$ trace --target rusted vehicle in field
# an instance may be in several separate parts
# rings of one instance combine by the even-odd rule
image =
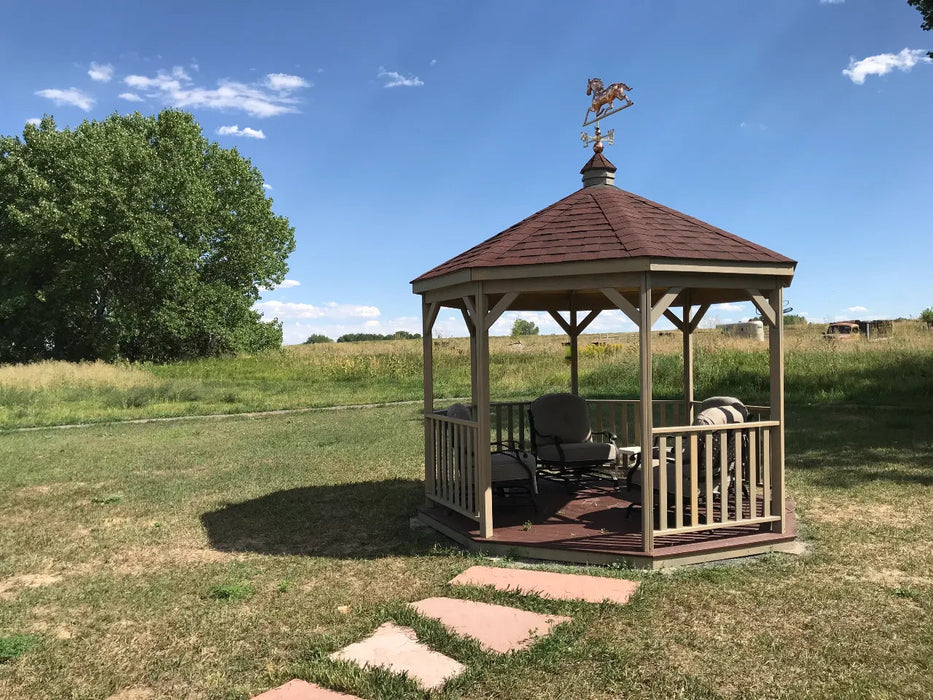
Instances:
[[[822,337],[829,341],[841,341],[856,340],[860,338],[862,334],[858,322],[837,322],[829,324]]]
[[[829,324],[823,338],[830,341],[849,341],[864,338],[871,340],[882,340],[888,338],[892,331],[893,325],[891,321],[887,320],[862,321],[857,320],[836,322]]]

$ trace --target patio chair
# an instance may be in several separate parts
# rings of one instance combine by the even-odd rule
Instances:
[[[738,398],[719,396],[707,399],[700,404],[692,424],[698,426],[729,425],[747,422],[748,410]],[[699,502],[705,502],[705,490],[700,488],[706,477],[706,440],[697,440],[697,482],[694,486]],[[712,456],[714,494],[719,495],[721,488],[720,474],[721,466],[721,432],[713,431]],[[664,460],[667,473],[667,493],[676,495],[676,465],[674,447],[668,447]],[[684,500],[691,500],[689,465],[691,456],[689,446],[682,451],[682,479],[681,490]],[[727,442],[727,488],[731,491],[735,486],[736,453],[734,441],[730,438]],[[642,487],[643,461],[639,453],[633,466],[626,475],[626,486],[630,490]],[[659,448],[656,441],[652,452],[654,472],[654,491],[658,491],[660,464]],[[748,465],[748,432],[739,432],[742,445],[743,464]],[[743,479],[742,489],[746,495],[749,491]],[[743,469],[743,475],[748,471]]]
[[[576,395],[568,393],[555,393],[542,396],[532,402],[528,410],[533,453],[536,457],[542,476],[563,481],[569,485],[574,482],[578,483],[586,476],[601,478],[605,475],[598,470],[606,469],[614,473],[618,465],[619,455],[615,440],[616,436],[607,432],[592,432],[588,408],[584,399]],[[594,440],[595,435],[601,437],[601,441]]]
[[[493,493],[503,496],[511,496],[515,490],[527,492],[537,512],[538,509],[537,497],[538,491],[536,472],[536,461],[533,455],[519,447],[518,443],[508,442],[492,442],[491,447],[491,472]],[[465,420],[473,420],[472,411],[468,406],[460,403],[454,403],[446,411],[446,416]]]

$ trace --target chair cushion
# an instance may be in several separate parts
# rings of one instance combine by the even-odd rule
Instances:
[[[532,493],[537,494],[536,473],[536,459],[528,452],[513,450],[515,451],[497,452],[491,454],[491,472],[493,485],[506,482],[530,481]]]
[[[557,393],[541,396],[531,404],[529,410],[533,417],[536,436],[536,443],[539,447],[554,442],[551,436],[555,436],[563,443],[583,443],[590,439],[591,433],[589,415],[585,400],[578,396],[568,393]]]
[[[552,444],[544,445],[539,445],[537,454],[540,459],[545,462],[564,464],[571,466],[575,464],[618,463],[618,451],[616,445],[609,443],[577,442],[561,443],[560,448],[563,452],[563,459],[556,445]]]
[[[710,425],[722,425],[739,423],[743,423],[746,417],[736,406],[725,405],[710,407],[700,411],[694,418],[693,425],[697,426]]]
[[[446,413],[447,417],[464,420],[472,420],[471,409],[462,403],[454,403],[448,408]]]
[[[673,460],[666,460],[667,468],[667,493],[676,494],[675,464]],[[684,497],[689,497],[689,481],[690,467],[689,463],[682,464],[682,493]],[[630,474],[630,481],[633,486],[641,486],[643,479],[643,471],[641,467]],[[660,468],[658,459],[653,460],[654,467],[653,482],[655,490],[658,490]]]
[[[699,413],[711,408],[726,407],[732,407],[741,414],[743,420],[734,422],[745,422],[748,418],[748,411],[744,404],[738,399],[734,397],[724,396],[716,396],[708,398],[702,402],[699,407]]]

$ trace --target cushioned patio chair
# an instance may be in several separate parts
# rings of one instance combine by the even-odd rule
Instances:
[[[567,482],[579,482],[586,476],[604,477],[599,469],[607,469],[614,472],[618,465],[619,455],[615,440],[616,436],[607,432],[592,432],[588,408],[584,399],[568,392],[543,395],[531,403],[528,411],[533,452],[542,475]]]
[[[747,422],[748,410],[738,398],[720,396],[707,399],[699,404],[692,426],[732,425]],[[696,489],[699,502],[705,501],[705,489],[701,488],[706,478],[706,441],[701,439],[697,441],[697,459],[698,475]],[[720,431],[712,431],[712,457],[714,494],[719,494],[721,487],[720,475],[721,463]],[[676,465],[674,448],[670,444],[674,441],[669,439],[664,461],[667,473],[666,485],[668,494],[676,494]],[[690,483],[690,448],[685,446],[682,453],[682,478],[681,491],[684,499],[691,500]],[[641,488],[643,476],[643,460],[638,454],[635,464],[626,475],[626,484],[629,489]],[[734,439],[727,439],[727,483],[730,490],[734,488],[736,460]],[[658,492],[660,465],[661,460],[656,439],[653,450],[654,490]],[[743,450],[743,465],[748,463],[748,441],[747,432],[739,432]],[[748,493],[747,486],[743,483],[743,492]]]
[[[535,457],[527,451],[521,450],[517,443],[503,442],[493,442],[491,446],[491,468],[492,486],[494,494],[505,496],[511,496],[515,490],[527,492],[536,510],[538,510],[537,496],[538,492]],[[447,408],[446,416],[464,420],[473,420],[471,409],[464,404],[456,403]]]

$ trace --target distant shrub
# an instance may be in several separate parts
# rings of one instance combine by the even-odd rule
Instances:
[[[511,331],[511,336],[513,337],[537,335],[539,334],[539,329],[535,323],[531,321],[519,318],[514,321]]]
[[[313,334],[307,338],[304,344],[308,344],[329,343],[334,341],[327,336],[320,334]]]

